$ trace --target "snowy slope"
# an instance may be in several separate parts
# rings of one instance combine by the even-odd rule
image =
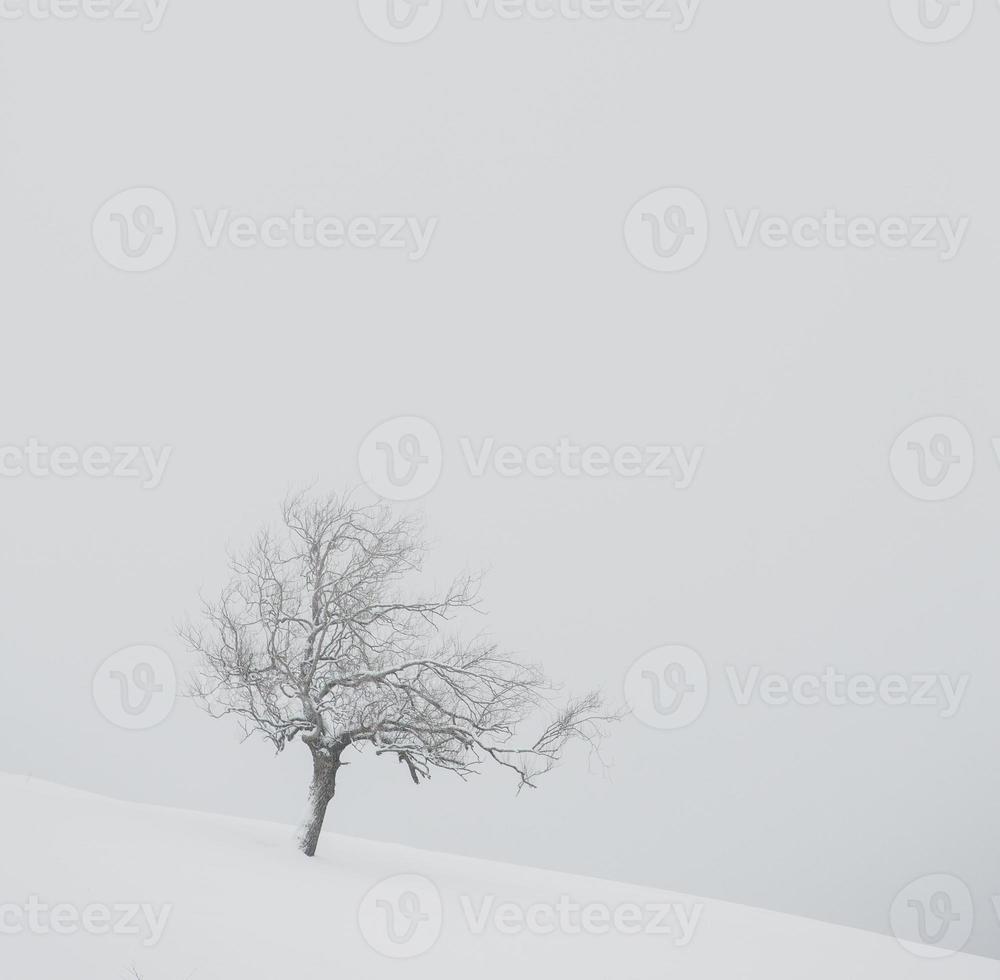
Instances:
[[[524,980],[562,975],[595,980],[682,977],[686,980],[823,980],[992,978],[1000,977],[1000,964],[971,956],[927,960],[903,949],[894,939],[719,902],[706,902],[647,889],[327,835],[316,860],[303,859],[292,849],[290,828],[263,823],[122,803],[15,776],[0,776],[0,811],[4,825],[0,850],[0,906],[26,909],[35,895],[34,932],[28,932],[29,913],[4,912],[0,937],[0,979],[8,980],[120,980],[134,964],[143,980],[292,980],[470,976]],[[54,934],[52,918],[43,919],[39,904],[72,906],[60,923],[64,935]],[[95,935],[81,931],[84,913],[92,933],[111,927],[144,929],[139,935]],[[123,905],[149,906],[128,924]],[[162,937],[152,946],[153,925],[166,922]]]

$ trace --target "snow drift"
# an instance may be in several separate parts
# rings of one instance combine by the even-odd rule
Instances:
[[[563,976],[597,980],[682,977],[686,980],[823,980],[996,978],[997,963],[977,957],[921,958],[888,937],[729,904],[592,879],[456,857],[324,834],[318,858],[309,861],[295,850],[291,827],[118,802],[16,776],[0,776],[0,805],[4,826],[0,851],[0,979],[5,980],[283,980],[452,977],[467,976],[526,980]]]

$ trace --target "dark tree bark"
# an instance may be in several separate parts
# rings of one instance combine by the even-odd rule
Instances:
[[[335,794],[337,772],[341,765],[339,756],[334,756],[323,750],[313,750],[313,775],[309,791],[306,816],[299,831],[298,844],[301,851],[308,857],[315,856],[328,807]]]
[[[188,626],[182,634],[202,659],[191,693],[216,717],[239,716],[245,735],[262,734],[279,753],[296,741],[308,746],[314,763],[307,812],[295,838],[301,852],[315,856],[343,755],[350,748],[398,759],[415,784],[429,778],[435,769],[469,777],[488,761],[512,772],[520,787],[529,786],[556,765],[569,743],[580,741],[595,749],[608,723],[620,715],[607,712],[597,691],[566,702],[535,737],[515,742],[515,730],[537,712],[550,712],[552,686],[540,669],[510,657],[485,637],[461,638],[455,619],[479,611],[479,577],[465,573],[431,594],[407,597],[405,583],[420,575],[425,553],[419,519],[394,515],[387,505],[359,506],[335,495],[314,498],[301,493],[285,502],[282,529],[262,528],[245,552],[231,559],[233,577],[217,600],[206,603],[203,624]]]

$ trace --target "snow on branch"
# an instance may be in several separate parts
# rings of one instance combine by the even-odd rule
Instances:
[[[296,496],[285,502],[280,530],[262,530],[245,551],[231,558],[232,579],[217,599],[205,603],[200,623],[181,631],[191,648],[200,655],[200,667],[191,692],[212,715],[237,717],[246,736],[263,736],[280,751],[298,738],[317,755],[338,762],[345,750],[371,748],[376,754],[394,756],[415,783],[430,777],[435,768],[466,777],[489,761],[515,773],[519,787],[528,787],[556,765],[569,743],[581,742],[596,751],[609,723],[617,718],[594,692],[559,706],[536,738],[519,739],[516,732],[533,718],[551,710],[555,689],[540,669],[506,655],[481,636],[463,640],[454,627],[459,616],[479,611],[479,578],[466,574],[428,595],[410,590],[426,556],[418,520],[396,515],[385,505],[355,505],[349,498]]]

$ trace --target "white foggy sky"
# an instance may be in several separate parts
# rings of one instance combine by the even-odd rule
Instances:
[[[988,4],[967,34],[949,46],[921,46],[901,35],[882,5],[859,0],[832,6],[706,0],[686,35],[634,24],[477,23],[450,8],[434,37],[398,48],[370,36],[354,6],[173,1],[159,31],[145,35],[129,24],[10,24],[0,34],[0,164],[6,355],[0,397],[4,444],[173,446],[163,485],[143,492],[131,480],[2,480],[0,768],[135,800],[296,822],[303,806],[309,761],[301,749],[280,759],[185,704],[152,732],[120,732],[94,710],[90,678],[106,655],[135,643],[157,644],[188,665],[172,627],[223,579],[226,549],[275,516],[287,488],[313,480],[332,490],[358,483],[357,446],[376,423],[416,414],[436,424],[447,450],[441,483],[423,501],[437,574],[484,566],[489,629],[502,643],[579,691],[600,685],[618,699],[627,667],[648,648],[683,642],[702,653],[715,686],[699,722],[674,734],[623,722],[608,745],[610,778],[590,776],[580,755],[520,799],[499,775],[413,787],[398,766],[361,760],[343,772],[328,826],[343,833],[668,887],[882,931],[893,895],[917,875],[946,871],[966,879],[980,904],[974,951],[1000,955],[1000,932],[988,899],[999,891],[996,636],[999,468],[988,443],[1000,430],[995,372],[998,191],[992,106],[1000,14]],[[915,252],[735,249],[725,227],[725,207],[796,217],[803,213],[972,215],[968,239],[953,263]],[[774,671],[945,672],[972,678],[961,713],[943,723],[932,709],[735,707],[722,688],[725,665]],[[681,493],[652,480],[470,478],[457,447],[461,437],[530,446],[565,437],[610,447],[667,443],[706,449],[694,486]],[[204,248],[191,213],[228,207],[247,214],[405,214],[440,218],[432,247],[421,263],[391,251]],[[961,497],[933,506],[906,497],[889,476],[888,449],[907,424],[931,414],[962,418],[976,441],[977,473]],[[622,244],[622,220],[643,193],[674,184],[695,189],[710,211],[711,243],[698,266],[674,276],[646,272]],[[162,188],[178,210],[177,250],[163,269],[130,277],[103,264],[89,237],[92,218],[105,199],[136,184]]]

